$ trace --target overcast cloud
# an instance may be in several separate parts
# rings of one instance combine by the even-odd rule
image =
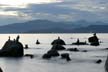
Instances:
[[[108,0],[40,0],[40,3],[39,1],[38,3],[39,0],[34,0],[30,2],[26,2],[26,0],[22,0],[22,2],[17,4],[5,3],[5,1],[3,4],[2,0],[0,0],[0,25],[8,24],[10,23],[21,22],[30,20],[39,19],[45,19],[55,21],[75,21],[80,20],[95,21],[99,21],[108,22]],[[18,1],[19,0],[15,0],[16,2],[17,3]]]

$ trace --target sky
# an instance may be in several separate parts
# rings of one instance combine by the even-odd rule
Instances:
[[[31,20],[42,19],[56,21],[75,21],[84,20],[92,22],[97,21],[108,22],[108,0],[0,0],[0,25],[10,24],[13,23],[17,23]]]

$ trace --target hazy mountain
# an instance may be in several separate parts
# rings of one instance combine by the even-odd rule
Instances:
[[[97,33],[108,33],[108,25],[90,25],[86,27],[77,28],[72,30],[72,32],[81,33],[88,33],[92,32]]]
[[[53,29],[52,32],[55,31],[53,32],[57,31],[56,32],[58,31],[57,28],[60,30],[61,28],[61,31],[67,29],[73,29],[78,27],[82,27],[81,26],[80,24],[75,24],[71,22],[56,22],[45,20],[32,20],[34,21],[30,21],[22,23],[16,23],[3,26],[0,26],[0,33],[18,33],[29,32],[33,32],[31,31],[36,32],[34,31],[39,32],[44,32],[45,31],[42,31],[43,30],[48,30],[46,31],[45,32],[48,32],[49,32],[49,30]]]
[[[22,23],[16,23],[3,26],[0,26],[0,33],[65,33],[80,32],[78,33],[83,32],[108,32],[108,27],[107,23],[99,22],[88,22],[83,20],[74,22],[56,22],[45,20],[35,20],[26,22]],[[105,25],[102,25],[103,24]]]

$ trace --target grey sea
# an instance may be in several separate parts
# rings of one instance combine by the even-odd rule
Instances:
[[[29,48],[30,49],[25,49],[24,52],[26,54],[32,54],[35,56],[32,59],[28,57],[17,58],[1,57],[0,58],[0,66],[3,70],[5,72],[105,72],[104,67],[105,61],[107,57],[108,53],[108,50],[105,50],[105,48],[108,48],[108,34],[106,33],[97,33],[97,35],[99,38],[101,42],[100,46],[80,45],[79,46],[75,45],[71,45],[74,41],[75,43],[78,37],[82,42],[85,41],[88,43],[88,39],[91,35],[92,37],[92,33],[74,33],[64,34],[66,33],[60,34],[55,34],[51,33],[53,34],[0,34],[0,48],[2,48],[2,47],[7,40],[8,40],[8,36],[10,36],[12,41],[13,40],[18,36],[16,35],[20,35],[20,42],[22,42],[25,47],[25,44],[28,44]],[[68,62],[60,57],[56,57],[49,59],[51,60],[46,60],[42,59],[42,55],[48,51],[48,50],[52,48],[51,43],[53,40],[58,38],[58,36],[66,42],[66,45],[63,46],[67,48],[78,48],[80,50],[86,50],[89,52],[77,52],[63,51],[59,51],[60,55],[62,53],[69,53],[72,60]],[[102,61],[103,62],[99,64],[95,63],[98,59],[101,59]],[[37,39],[42,43],[39,45],[37,45],[35,44]]]

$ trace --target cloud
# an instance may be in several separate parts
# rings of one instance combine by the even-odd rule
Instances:
[[[10,6],[5,4],[1,4],[0,7],[1,8],[0,11],[0,16],[2,16],[1,19],[4,15],[5,18],[3,19],[11,19],[12,22],[12,19],[17,22],[18,21],[25,21],[35,19],[46,19],[56,21],[75,21],[79,20],[96,21],[101,21],[108,22],[107,20],[108,18],[108,0],[48,0],[46,1],[50,1],[52,2],[48,2],[34,3],[36,2],[30,3],[28,2],[25,7],[21,6],[23,7],[19,6],[20,7],[14,6],[14,7],[10,5]],[[6,17],[9,16],[13,18]],[[38,1],[40,0],[36,0]]]

